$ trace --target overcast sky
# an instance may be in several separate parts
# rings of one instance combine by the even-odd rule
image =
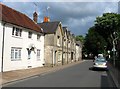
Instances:
[[[39,15],[38,21],[40,24],[43,20],[43,17],[47,15],[51,16],[50,17],[50,21],[61,21],[62,25],[63,26],[67,26],[68,28],[71,32],[72,33],[76,35],[85,35],[90,27],[94,25],[95,18],[98,16],[100,16],[104,13],[109,12],[113,12],[117,13],[118,11],[118,3],[116,2],[35,2],[35,4],[32,2],[2,2],[6,5],[12,8],[25,14],[31,18],[32,19],[33,19],[32,15],[35,10],[37,11]],[[45,9],[50,8],[47,10]],[[37,6],[34,5],[37,4]]]

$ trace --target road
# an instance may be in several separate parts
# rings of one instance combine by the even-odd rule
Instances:
[[[114,83],[113,82],[109,76],[107,72],[108,72],[110,71],[105,72],[107,71],[101,71],[97,70],[93,71],[94,70],[89,70],[89,69],[92,65],[93,64],[92,61],[85,61],[81,63],[61,70],[55,71],[51,73],[39,75],[26,79],[10,83],[4,86],[5,87],[114,87]]]

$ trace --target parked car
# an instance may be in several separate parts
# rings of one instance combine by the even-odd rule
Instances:
[[[93,68],[102,69],[108,70],[107,65],[107,60],[103,57],[99,57],[95,59],[93,63]]]

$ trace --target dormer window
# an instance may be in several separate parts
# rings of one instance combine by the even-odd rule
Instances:
[[[21,37],[22,33],[22,29],[15,27],[13,27],[12,34],[14,36]]]
[[[28,38],[32,38],[32,32],[28,32]]]

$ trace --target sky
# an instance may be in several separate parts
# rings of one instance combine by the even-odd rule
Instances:
[[[13,1],[15,0],[3,0],[5,1],[0,0],[1,2],[10,7],[16,10],[25,14],[31,18],[32,20],[33,18],[33,14],[36,10],[38,14],[38,23],[44,22],[43,21],[44,16],[49,16],[51,22],[54,21],[59,21],[61,22],[63,27],[65,26],[69,27],[68,28],[71,32],[72,33],[76,35],[81,35],[85,36],[85,35],[88,31],[88,29],[94,25],[94,22],[97,16],[102,16],[103,13],[110,13],[112,12],[117,13],[118,11],[118,2],[113,0],[109,0],[109,2],[105,1],[105,0],[101,2],[96,0],[97,1],[89,1],[91,0],[83,1],[74,1],[73,3],[73,0],[71,1],[65,2],[66,0],[59,1],[57,2],[53,0],[52,1],[52,2],[48,0],[49,1],[44,2],[39,0],[34,2],[29,0],[23,0],[16,2]]]

